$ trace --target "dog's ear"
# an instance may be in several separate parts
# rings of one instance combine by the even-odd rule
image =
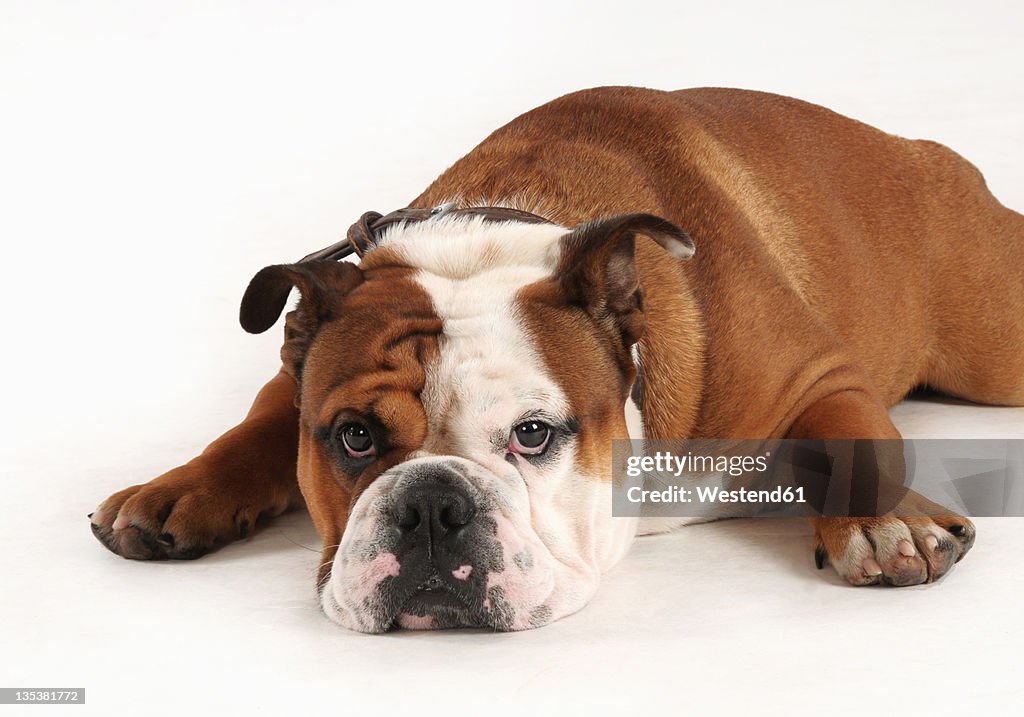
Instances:
[[[557,275],[568,300],[585,308],[594,319],[613,335],[620,336],[627,351],[642,335],[645,329],[642,293],[634,261],[635,237],[641,235],[653,239],[673,257],[686,260],[694,255],[694,242],[684,231],[669,221],[650,214],[627,214],[596,220],[580,226],[562,238],[561,255]]]
[[[292,287],[298,287],[302,298],[296,310],[287,314],[285,328],[285,342],[281,351],[282,359],[297,379],[300,375],[302,363],[306,352],[321,323],[332,317],[337,300],[352,290],[363,281],[362,271],[352,263],[335,261],[304,261],[297,264],[268,266],[257,273],[249,283],[240,305],[240,324],[249,333],[262,333],[275,324],[285,306]]]

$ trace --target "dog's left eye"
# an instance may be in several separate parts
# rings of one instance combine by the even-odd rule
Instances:
[[[539,455],[545,451],[550,441],[551,429],[547,424],[539,421],[529,420],[516,425],[512,431],[509,442],[509,452],[525,455]]]
[[[338,431],[338,436],[349,458],[366,458],[376,455],[376,450],[372,436],[369,431],[364,425],[357,423],[345,423]]]

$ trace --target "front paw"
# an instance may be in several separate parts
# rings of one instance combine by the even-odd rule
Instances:
[[[942,577],[957,562],[963,558],[973,545],[976,532],[972,522],[960,516],[928,517],[886,517],[877,518],[822,518],[815,520],[815,560],[820,569],[828,562],[848,582],[856,586],[883,583],[899,587],[932,582]]]
[[[245,490],[215,479],[194,463],[177,468],[148,483],[127,488],[109,497],[90,516],[92,531],[99,541],[111,551],[126,558],[140,560],[194,559],[235,540],[247,537],[262,518],[282,512],[288,507],[287,500],[268,505],[266,500],[260,500],[256,490]]]

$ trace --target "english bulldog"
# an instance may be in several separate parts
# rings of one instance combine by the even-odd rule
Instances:
[[[1024,405],[1024,217],[1000,205],[972,164],[938,143],[901,139],[809,103],[765,93],[727,89],[655,90],[611,86],[570,94],[512,120],[447,170],[403,211],[363,215],[342,243],[293,264],[266,267],[255,276],[241,303],[241,324],[251,333],[270,329],[296,286],[302,297],[285,322],[281,372],[262,389],[245,419],[196,458],[151,481],[113,494],[91,514],[92,531],[109,550],[130,559],[190,559],[248,535],[267,518],[304,503],[324,544],[318,584],[321,607],[332,621],[362,632],[471,626],[511,631],[537,627],[581,609],[595,593],[602,574],[626,554],[643,525],[611,514],[612,439],[628,437],[627,410],[635,396],[644,438],[900,438],[886,410],[919,385],[985,404]],[[970,549],[976,530],[964,516],[893,512],[878,517],[813,519],[815,557],[854,585],[913,585],[937,580]],[[337,260],[354,249],[360,263]]]

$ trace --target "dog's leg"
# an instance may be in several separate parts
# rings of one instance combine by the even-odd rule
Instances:
[[[296,381],[283,370],[262,389],[245,419],[206,448],[201,455],[147,483],[122,490],[106,499],[91,516],[93,534],[111,551],[130,559],[192,559],[251,533],[264,518],[274,516],[301,502],[296,475],[298,431],[298,410],[294,404]]]
[[[965,517],[950,512],[912,491],[907,491],[898,504],[879,517],[812,518],[815,534],[815,558],[819,568],[827,562],[848,582],[858,586],[883,582],[895,586],[913,585],[937,580],[965,555],[974,543],[975,526]],[[882,402],[865,390],[849,390],[833,394],[813,404],[799,416],[787,434],[788,439],[880,439],[883,453],[876,456],[878,463],[899,464],[877,466],[881,473],[903,471],[900,436]]]
[[[980,172],[960,156],[943,146],[926,142],[942,180],[943,190],[936,193],[933,226],[944,228],[929,237],[929,250],[937,253],[932,262],[930,321],[934,335],[919,383],[973,402],[1011,406],[1024,406],[1024,216],[1001,205],[988,189]]]

